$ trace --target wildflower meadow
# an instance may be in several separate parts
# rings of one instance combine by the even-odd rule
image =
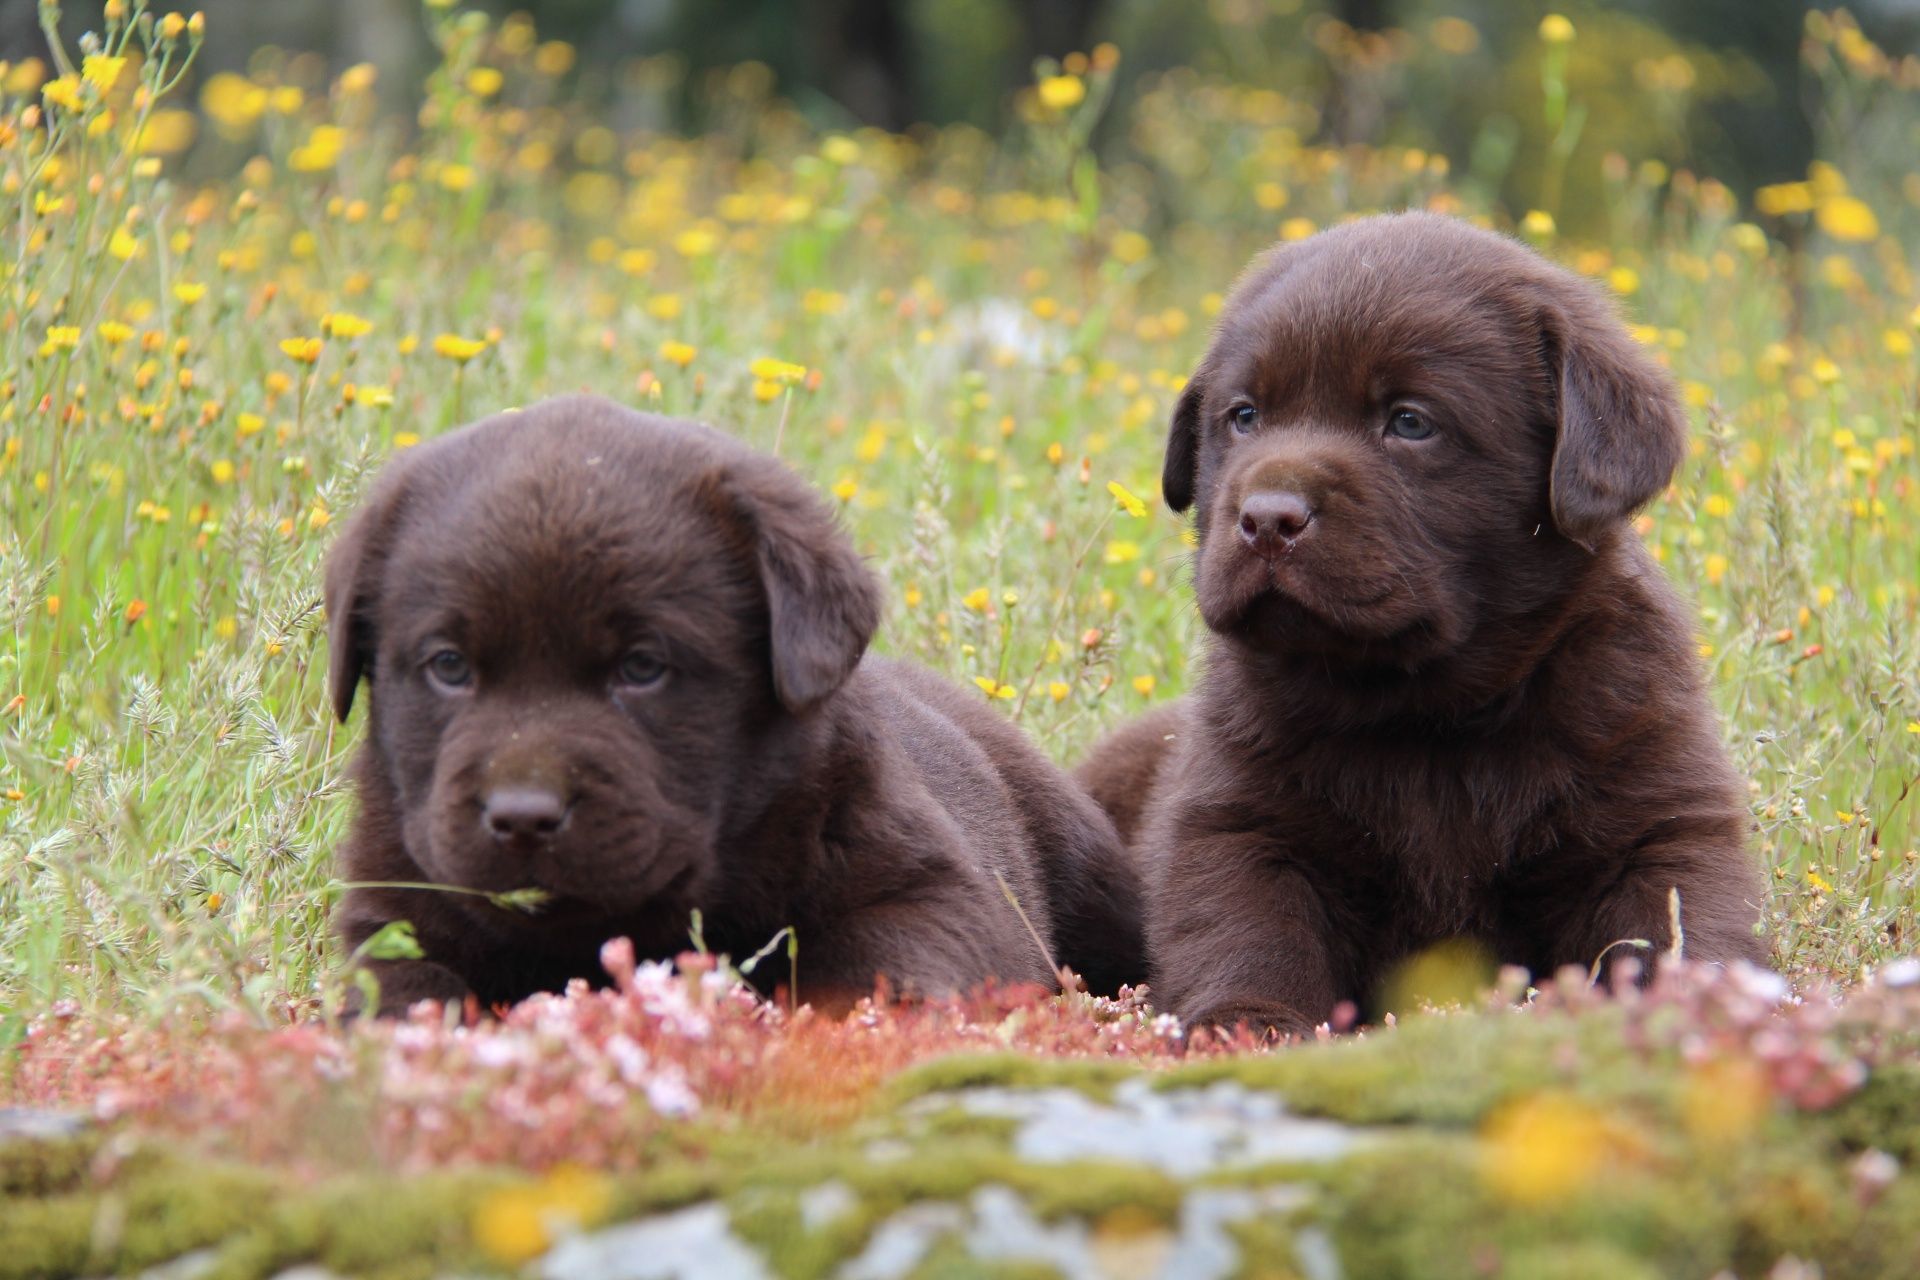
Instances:
[[[1844,11],[1807,13],[1799,57],[1820,156],[1802,177],[1742,190],[1667,160],[1619,116],[1665,117],[1713,65],[1606,17],[1529,8],[1498,64],[1474,21],[1446,15],[1379,37],[1323,16],[1292,19],[1322,63],[1418,87],[1505,75],[1524,126],[1510,167],[1422,144],[1415,113],[1366,144],[1338,144],[1284,60],[1233,75],[1175,66],[1119,87],[1131,50],[1108,43],[1036,66],[1005,127],[832,128],[782,98],[753,62],[688,81],[654,58],[599,86],[532,19],[426,0],[435,64],[410,115],[389,110],[375,70],[268,47],[237,72],[198,65],[210,19],[111,0],[96,31],[0,65],[0,1276],[165,1275],[630,1275],[1915,1276],[1920,1266],[1920,278],[1920,59],[1880,49]],[[762,1003],[695,945],[676,970],[608,949],[611,989],[536,998],[499,1019],[343,1023],[346,963],[326,924],[351,797],[342,769],[360,727],[331,718],[319,569],[332,534],[383,459],[479,415],[576,389],[715,424],[790,462],[828,494],[890,589],[877,647],[949,673],[1068,763],[1106,727],[1182,693],[1204,634],[1183,568],[1191,533],[1157,495],[1165,420],[1237,271],[1254,252],[1362,213],[1411,206],[1480,220],[1605,283],[1691,407],[1692,457],[1635,529],[1698,611],[1698,650],[1749,794],[1777,976],[1668,967],[1646,990],[1598,991],[1577,975],[1507,975],[1488,993],[1428,965],[1393,1023],[1303,1046],[1191,1039],[1141,991],[1113,1000],[1002,989],[949,1005],[864,1007],[844,1022]],[[701,103],[699,132],[663,131],[641,107],[683,92]]]

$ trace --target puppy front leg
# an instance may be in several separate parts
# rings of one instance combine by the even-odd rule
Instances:
[[[386,902],[374,891],[353,888],[344,898],[336,924],[343,945],[353,959],[348,976],[359,970],[368,973],[378,982],[378,1008],[365,1010],[363,991],[356,983],[347,994],[344,1011],[349,1018],[368,1013],[385,1017],[401,1015],[421,1000],[435,1000],[450,1004],[462,1003],[472,992],[467,981],[452,967],[429,958],[380,958],[364,955],[363,947],[400,915],[406,904]],[[430,953],[432,944],[423,941]]]
[[[463,1003],[471,991],[467,983],[448,967],[426,960],[363,960],[354,969],[369,973],[378,982],[378,1008],[371,1011],[380,1018],[404,1015],[414,1004],[427,999],[453,1005]],[[349,991],[343,1012],[350,1018],[366,1013],[361,989],[356,985]]]
[[[1282,1034],[1307,1034],[1330,1017],[1338,997],[1325,908],[1317,891],[1300,871],[1275,858],[1267,842],[1253,835],[1221,834],[1185,841],[1157,868],[1150,889],[1152,988],[1157,1004],[1192,1025],[1227,1029],[1242,1023],[1257,1031],[1270,1029]]]
[[[1652,976],[1655,961],[1672,948],[1674,895],[1678,896],[1683,955],[1690,960],[1719,963],[1743,960],[1763,968],[1769,961],[1765,938],[1756,932],[1763,896],[1758,874],[1735,835],[1677,831],[1636,847],[1627,866],[1586,911],[1566,925],[1553,951],[1555,962],[1590,967],[1598,963],[1603,974],[1622,956],[1636,956],[1642,963],[1642,981]],[[1645,940],[1652,949],[1613,945],[1630,940]]]
[[[798,995],[802,1001],[837,1014],[874,991],[877,978],[884,977],[891,990],[901,995],[935,997],[963,994],[989,980],[1055,984],[1038,944],[1009,912],[993,901],[997,889],[969,882],[963,889],[898,896],[850,911],[837,921],[831,933],[810,939],[803,930],[798,949]]]

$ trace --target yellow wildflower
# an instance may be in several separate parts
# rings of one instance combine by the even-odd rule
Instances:
[[[321,327],[323,331],[336,338],[353,339],[364,336],[375,328],[371,321],[352,313],[330,313],[322,318]]]
[[[41,89],[43,100],[71,112],[77,112],[83,109],[80,78],[73,75],[65,75],[46,82]]]
[[[483,340],[469,339],[450,333],[440,333],[433,341],[433,349],[436,354],[462,365],[468,362],[486,349],[487,343]]]
[[[303,145],[295,148],[287,157],[290,167],[299,172],[318,172],[333,168],[345,144],[346,134],[339,126],[319,125],[314,128]]]
[[[718,247],[719,237],[711,228],[704,226],[697,226],[686,229],[675,236],[672,243],[675,251],[684,257],[693,258],[702,257],[712,253]]]
[[[794,383],[803,380],[807,373],[807,367],[767,357],[762,357],[753,361],[749,370],[755,378],[765,382],[786,383]]]
[[[977,613],[986,613],[990,607],[991,597],[989,589],[983,586],[970,591],[963,597],[962,602],[965,607]]]
[[[1576,32],[1574,26],[1568,18],[1558,13],[1550,13],[1541,20],[1538,30],[1540,38],[1546,43],[1552,45],[1564,45],[1569,43],[1575,38]]]
[[[1754,1061],[1739,1059],[1710,1060],[1690,1070],[1684,1082],[1680,1102],[1680,1114],[1687,1131],[1698,1140],[1721,1146],[1752,1135],[1771,1104],[1771,1094],[1764,1068]]]
[[[1122,263],[1131,264],[1139,263],[1148,257],[1152,251],[1151,241],[1144,235],[1127,229],[1115,235],[1110,247],[1113,256]]]
[[[1500,1197],[1522,1205],[1539,1206],[1566,1201],[1584,1190],[1604,1170],[1614,1141],[1606,1119],[1586,1103],[1565,1095],[1548,1094],[1521,1099],[1500,1109],[1490,1118],[1482,1135],[1482,1175]]]
[[[685,368],[695,359],[698,353],[697,348],[687,343],[675,341],[668,341],[661,344],[658,352],[662,358],[679,367]]]
[[[1058,112],[1065,111],[1081,103],[1086,95],[1086,84],[1076,75],[1056,75],[1043,78],[1037,86],[1038,99],[1048,110]]]
[[[283,339],[279,344],[280,350],[290,358],[300,363],[311,365],[317,361],[324,347],[323,339],[316,337],[296,338]]]
[[[590,1170],[562,1165],[549,1173],[540,1182],[497,1190],[483,1199],[475,1210],[471,1226],[474,1242],[496,1262],[518,1267],[547,1250],[557,1236],[595,1225],[608,1213],[611,1192],[605,1176]]]
[[[128,60],[125,56],[94,54],[85,56],[82,66],[82,75],[86,82],[92,85],[100,95],[104,96],[112,90]]]
[[[1842,194],[1821,201],[1815,212],[1816,222],[1822,230],[1835,239],[1846,242],[1861,242],[1874,240],[1879,234],[1879,225],[1873,209],[1858,198]]]
[[[1141,518],[1147,515],[1147,505],[1118,481],[1110,481],[1107,486],[1109,492],[1115,499],[1120,509],[1130,516],[1136,518]]]
[[[1132,686],[1137,693],[1144,697],[1151,696],[1157,685],[1156,677],[1150,673],[1133,677]]]
[[[1791,182],[1759,187],[1754,194],[1755,207],[1763,214],[1776,217],[1807,212],[1814,208],[1815,200],[1812,184],[1805,182]]]

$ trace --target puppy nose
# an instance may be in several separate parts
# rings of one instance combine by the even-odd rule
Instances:
[[[488,793],[483,804],[483,823],[497,841],[545,841],[557,833],[568,818],[569,807],[562,797],[552,790],[535,786],[499,787]]]
[[[1239,526],[1243,541],[1259,555],[1271,556],[1290,547],[1305,531],[1313,518],[1313,509],[1302,495],[1285,491],[1259,491],[1248,496],[1241,506]]]

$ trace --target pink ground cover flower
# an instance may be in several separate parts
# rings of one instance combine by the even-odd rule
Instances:
[[[1154,1014],[1140,991],[1112,1000],[1024,987],[988,988],[967,999],[924,1002],[865,1001],[843,1019],[767,1003],[705,956],[686,955],[678,965],[636,962],[630,945],[616,940],[602,954],[612,985],[534,997],[494,1017],[422,1004],[404,1019],[332,1027],[316,1021],[266,1028],[237,1014],[177,1025],[91,1019],[64,1005],[37,1020],[0,1070],[0,1103],[75,1110],[143,1132],[183,1137],[219,1154],[302,1167],[431,1167],[470,1162],[630,1169],[697,1135],[749,1124],[793,1139],[817,1135],[854,1119],[888,1081],[913,1065],[956,1052],[1015,1052],[1043,1058],[1110,1059],[1161,1070],[1198,1056],[1298,1050],[1259,1045],[1248,1035],[1188,1038],[1175,1020]],[[1692,1068],[1725,1061],[1756,1065],[1774,1105],[1819,1110],[1846,1098],[1881,1064],[1920,1060],[1920,963],[1901,962],[1852,990],[1792,991],[1774,974],[1669,962],[1644,989],[1625,982],[1603,991],[1570,971],[1524,997],[1512,982],[1473,1017],[1616,1018],[1627,1050]]]

